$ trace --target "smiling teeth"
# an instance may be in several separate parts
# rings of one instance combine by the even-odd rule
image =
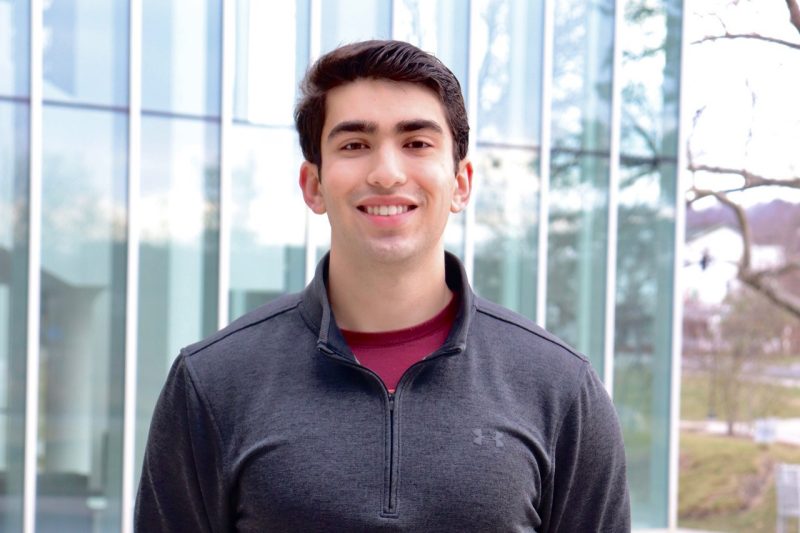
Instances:
[[[366,212],[371,215],[386,216],[391,216],[405,213],[409,210],[409,206],[405,205],[383,205],[379,206],[366,206]]]

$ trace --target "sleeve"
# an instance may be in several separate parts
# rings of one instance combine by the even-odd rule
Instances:
[[[545,508],[549,510],[542,525],[542,532],[629,532],[631,528],[630,505],[626,474],[626,462],[621,428],[612,402],[596,373],[587,364],[582,384],[578,393],[561,424],[553,456],[554,460],[549,493],[545,495]]]
[[[190,531],[199,533],[228,531],[232,529],[229,523],[228,497],[224,488],[223,469],[218,433],[213,418],[203,404],[187,367],[186,356],[182,354],[174,362],[156,405],[150,427],[135,508],[134,527],[135,532],[169,532]]]

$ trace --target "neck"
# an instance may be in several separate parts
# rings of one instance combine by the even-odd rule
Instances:
[[[407,328],[421,323],[433,317],[448,304],[452,295],[445,281],[445,266],[443,249],[424,260],[416,259],[412,264],[353,264],[348,259],[348,254],[337,254],[333,248],[330,255],[328,275],[328,294],[339,328],[362,332],[380,332]]]

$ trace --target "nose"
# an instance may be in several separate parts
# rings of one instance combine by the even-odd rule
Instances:
[[[392,146],[383,146],[374,152],[373,164],[367,177],[368,184],[376,187],[388,189],[405,183],[406,179],[401,160],[402,154],[397,153],[397,149]]]

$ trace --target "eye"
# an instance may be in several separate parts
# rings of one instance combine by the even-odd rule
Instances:
[[[349,142],[345,144],[341,147],[341,150],[348,151],[352,151],[361,150],[367,148],[367,145],[364,143],[355,141],[353,142]]]
[[[420,149],[429,147],[433,146],[431,144],[425,141],[421,140],[413,140],[406,143],[406,147],[414,149]]]

